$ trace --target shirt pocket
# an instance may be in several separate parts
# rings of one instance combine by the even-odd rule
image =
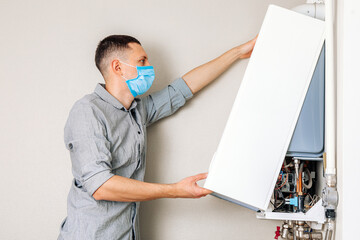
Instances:
[[[119,147],[119,149],[113,152],[112,157],[112,170],[114,171],[120,168],[124,168],[136,162],[137,162],[136,151],[135,153],[134,149],[126,149],[123,147]]]

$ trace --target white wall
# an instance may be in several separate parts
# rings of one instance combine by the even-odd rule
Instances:
[[[304,2],[300,0],[226,0],[169,1],[163,0],[139,1],[68,1],[9,1],[1,0],[0,5],[0,79],[1,83],[0,106],[0,187],[2,191],[0,199],[0,239],[56,239],[61,220],[66,216],[66,199],[72,177],[69,156],[63,144],[63,127],[72,104],[85,94],[92,92],[97,82],[103,81],[94,64],[94,54],[97,43],[106,36],[112,34],[128,34],[137,37],[142,43],[156,69],[157,78],[151,92],[158,90],[193,68],[254,37],[259,30],[269,2],[289,8]],[[216,149],[247,64],[245,60],[237,63],[216,82],[199,94],[177,114],[156,124],[149,129],[149,145],[146,180],[152,182],[171,183],[193,174],[207,171],[212,155]],[[261,221],[256,219],[254,213],[245,209],[210,196],[199,200],[164,199],[143,203],[141,210],[141,228],[143,239],[265,239],[273,239],[276,226],[281,222]]]
[[[358,152],[360,140],[360,86],[359,75],[360,35],[359,29],[360,23],[360,2],[357,0],[339,0],[337,4],[338,5],[337,16],[337,100],[337,132],[338,188],[340,196],[338,211],[337,228],[336,239],[358,239],[359,223],[357,213],[360,195],[357,185],[359,181],[358,171],[360,168],[360,158]]]

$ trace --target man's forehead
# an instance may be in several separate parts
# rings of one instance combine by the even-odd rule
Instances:
[[[134,57],[140,57],[144,56],[147,57],[147,55],[145,51],[142,46],[137,43],[129,43],[128,45],[130,49],[129,50],[129,56]]]

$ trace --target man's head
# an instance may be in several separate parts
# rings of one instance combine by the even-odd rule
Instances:
[[[136,78],[137,74],[136,69],[128,65],[139,66],[149,66],[148,58],[146,53],[142,47],[140,42],[135,38],[130,36],[124,35],[111,35],[100,41],[96,50],[95,58],[95,62],[97,67],[103,76],[106,81],[113,78],[119,79],[120,77],[128,79]]]

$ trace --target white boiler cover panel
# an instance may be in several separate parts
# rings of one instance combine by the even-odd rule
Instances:
[[[324,22],[277,6],[270,5],[267,12],[254,49],[239,90],[215,156],[210,165],[209,174],[204,187],[224,196],[263,210],[267,208],[284,158],[297,122],[324,40]]]

